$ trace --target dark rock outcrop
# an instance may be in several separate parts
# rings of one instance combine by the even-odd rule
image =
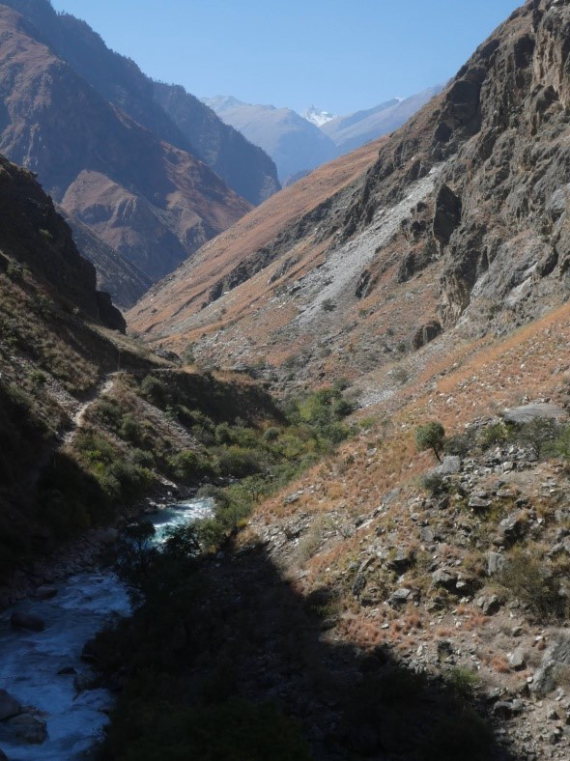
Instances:
[[[126,324],[121,314],[112,304],[108,295],[96,291],[96,276],[94,266],[80,256],[73,241],[69,227],[57,213],[51,200],[42,190],[32,174],[0,157],[0,248],[16,257],[20,265],[27,267],[37,277],[48,284],[61,297],[86,316],[114,329],[124,330]]]

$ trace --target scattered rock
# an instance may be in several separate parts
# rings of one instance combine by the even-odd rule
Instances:
[[[458,575],[454,571],[447,569],[439,569],[432,574],[432,581],[435,587],[442,587],[449,590],[454,591],[458,580]]]
[[[506,719],[510,718],[514,715],[521,713],[524,709],[523,701],[517,700],[511,701],[500,701],[496,703],[493,708],[493,714],[500,718]]]
[[[505,559],[502,554],[495,552],[489,552],[487,556],[487,575],[492,576],[501,572],[505,566]]]
[[[528,521],[525,512],[518,512],[502,520],[499,524],[495,543],[503,546],[507,546],[513,544],[524,536],[528,529]]]
[[[502,603],[499,597],[494,594],[489,595],[482,595],[477,599],[476,603],[481,609],[484,615],[490,616],[495,614],[500,610]]]
[[[414,595],[414,591],[408,588],[403,587],[396,590],[390,597],[388,601],[390,605],[397,606],[402,605],[406,603],[412,599]]]
[[[468,507],[475,510],[481,510],[489,508],[491,505],[491,501],[485,498],[478,496],[471,496],[468,502]]]
[[[45,628],[45,621],[38,615],[30,613],[26,613],[19,611],[15,611],[12,615],[10,621],[12,628],[23,629],[39,632],[43,631]]]
[[[566,630],[559,633],[556,641],[546,650],[539,668],[534,675],[533,679],[529,686],[531,692],[540,697],[545,696],[554,690],[556,686],[556,667],[559,665],[566,667],[570,666],[570,631]]]
[[[386,564],[387,568],[399,574],[403,573],[415,564],[415,554],[412,550],[406,549],[401,549],[397,551],[396,555],[388,560]]]
[[[462,469],[462,464],[460,456],[444,456],[442,463],[431,471],[432,474],[441,476],[454,475],[460,473]]]
[[[512,669],[516,670],[520,670],[525,668],[526,662],[526,652],[522,647],[518,647],[512,652],[508,658],[509,665]]]

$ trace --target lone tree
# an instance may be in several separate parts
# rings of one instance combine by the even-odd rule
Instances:
[[[416,430],[416,444],[418,451],[424,451],[428,449],[432,449],[439,462],[441,462],[441,458],[440,454],[443,447],[445,436],[445,431],[442,424],[434,421],[420,426]]]

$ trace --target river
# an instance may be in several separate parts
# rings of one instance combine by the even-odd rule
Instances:
[[[81,652],[86,642],[117,616],[128,616],[132,610],[127,587],[110,569],[77,574],[58,584],[56,596],[49,600],[28,599],[2,613],[0,619],[0,686],[24,706],[33,706],[38,712],[38,716],[47,723],[48,738],[42,744],[29,744],[15,738],[0,721],[0,747],[11,761],[80,761],[101,737],[113,704],[113,697],[107,689],[81,689],[81,684],[89,675],[89,668],[81,659]],[[191,500],[166,507],[149,516],[156,528],[155,541],[161,544],[169,528],[186,524],[211,514],[212,500]],[[13,611],[22,611],[40,616],[47,626],[43,632],[16,630],[9,625]]]

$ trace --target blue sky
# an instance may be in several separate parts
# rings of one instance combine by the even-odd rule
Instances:
[[[523,0],[111,0],[51,0],[55,8],[85,19],[103,38],[111,48],[134,59],[144,72],[157,79],[182,84],[196,96],[233,95],[248,102],[289,106],[301,111],[311,104],[342,114],[375,105],[394,96],[406,96],[450,78],[491,31],[519,5]]]

